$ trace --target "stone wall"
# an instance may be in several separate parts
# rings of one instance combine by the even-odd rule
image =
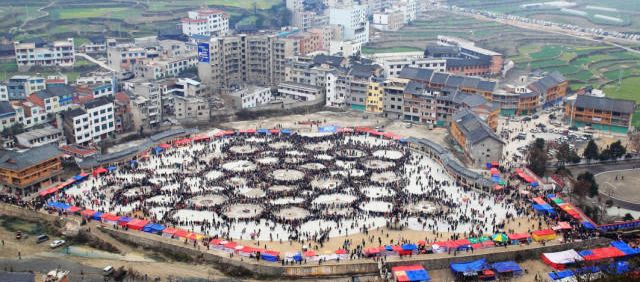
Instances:
[[[59,219],[56,215],[37,212],[20,207],[4,203],[0,203],[0,215],[19,218],[23,219],[27,221],[39,221],[54,222]]]
[[[265,278],[272,278],[281,277],[293,278],[353,276],[366,275],[374,275],[379,272],[377,263],[371,260],[367,260],[317,263],[316,262],[302,265],[293,265],[283,266],[279,263],[271,263],[257,262],[246,257],[241,262],[236,254],[233,259],[220,251],[197,250],[190,244],[186,244],[182,241],[144,233],[103,228],[104,231],[119,240],[162,252],[185,254],[193,258],[201,259],[208,263],[215,264],[217,268],[230,274],[245,273],[254,277]],[[599,238],[590,240],[565,244],[559,244],[528,246],[512,246],[508,248],[495,248],[478,251],[474,253],[460,253],[456,256],[445,254],[437,254],[406,257],[401,260],[391,259],[386,262],[390,266],[413,264],[421,264],[428,270],[448,268],[451,262],[464,262],[484,258],[489,262],[513,260],[539,259],[541,254],[545,252],[555,252],[570,249],[586,249],[606,245],[609,239]]]

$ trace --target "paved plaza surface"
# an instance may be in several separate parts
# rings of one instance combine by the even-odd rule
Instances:
[[[640,169],[630,169],[628,170],[623,170],[606,172],[595,175],[596,180],[599,185],[599,189],[600,193],[628,202],[640,204]]]

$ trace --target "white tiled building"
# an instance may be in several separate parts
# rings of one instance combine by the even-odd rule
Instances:
[[[188,12],[188,17],[181,20],[183,34],[190,36],[194,35],[213,36],[225,36],[229,31],[229,15],[223,11],[214,9],[200,9],[200,10]]]
[[[0,85],[0,101],[9,101],[8,90],[7,86],[5,85]]]
[[[332,7],[329,10],[330,19],[329,20],[331,25],[338,25],[342,27],[342,32],[341,41],[352,41],[359,44],[365,44],[369,42],[369,22],[367,16],[367,7],[360,5],[351,5],[347,6]]]
[[[235,104],[238,108],[245,109],[254,108],[260,105],[268,103],[273,100],[273,96],[269,87],[248,87],[234,92],[229,95],[234,99]]]
[[[98,142],[111,136],[115,130],[114,106],[112,102],[105,98],[99,98],[92,101],[85,103],[84,108],[76,108],[65,113],[65,129],[69,142],[84,145],[94,142]]]
[[[297,83],[291,82],[283,82],[278,85],[278,92],[280,96],[301,101],[311,101],[317,99],[322,93],[322,88],[317,86],[306,84]]]
[[[42,46],[38,46],[34,43],[24,43],[16,42],[14,43],[16,62],[19,68],[23,68],[33,66],[51,66],[72,67],[75,62],[75,55],[74,38],[69,38],[64,41],[56,41]]]

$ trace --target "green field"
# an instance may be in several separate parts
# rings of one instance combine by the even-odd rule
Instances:
[[[636,103],[640,104],[640,77],[630,77],[622,80],[621,85],[616,82],[610,84],[603,88],[604,91],[608,97],[618,98],[632,100],[636,101]],[[635,127],[640,127],[640,108],[634,113],[633,123]]]

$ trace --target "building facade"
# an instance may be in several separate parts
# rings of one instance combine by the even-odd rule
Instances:
[[[472,161],[473,167],[478,168],[484,167],[486,163],[490,163],[495,161],[499,162],[502,158],[504,143],[482,119],[469,110],[464,109],[454,114],[449,127],[449,133],[456,142],[464,151],[466,156]]]
[[[19,69],[24,69],[33,66],[52,67],[50,66],[71,67],[75,64],[75,47],[73,38],[69,38],[64,41],[55,41],[48,44],[38,45],[35,43],[26,43],[14,42],[16,61]]]
[[[636,108],[635,102],[631,100],[615,99],[604,97],[598,97],[587,95],[577,95],[575,99],[571,99],[565,103],[565,119],[573,126],[582,127],[589,126],[600,131],[621,134],[626,134],[631,129],[633,116]]]
[[[240,109],[247,109],[254,108],[261,105],[271,102],[274,98],[272,94],[271,89],[267,87],[260,87],[250,86],[243,89],[234,92],[230,94],[234,101],[235,106]]]
[[[369,42],[369,22],[367,16],[367,7],[360,5],[346,5],[342,6],[338,6],[329,8],[330,24],[340,26],[342,33],[340,37],[342,41],[352,41],[360,45],[365,44]]]
[[[54,143],[37,147],[21,152],[17,151],[0,151],[0,183],[6,192],[13,194],[24,196],[37,192],[39,189],[47,187],[59,180],[59,176],[62,172],[62,167],[61,158],[62,154]]]
[[[181,20],[182,33],[188,36],[198,35],[207,36],[226,36],[229,32],[229,16],[225,11],[214,9],[200,9],[200,10],[188,12],[188,17]]]

